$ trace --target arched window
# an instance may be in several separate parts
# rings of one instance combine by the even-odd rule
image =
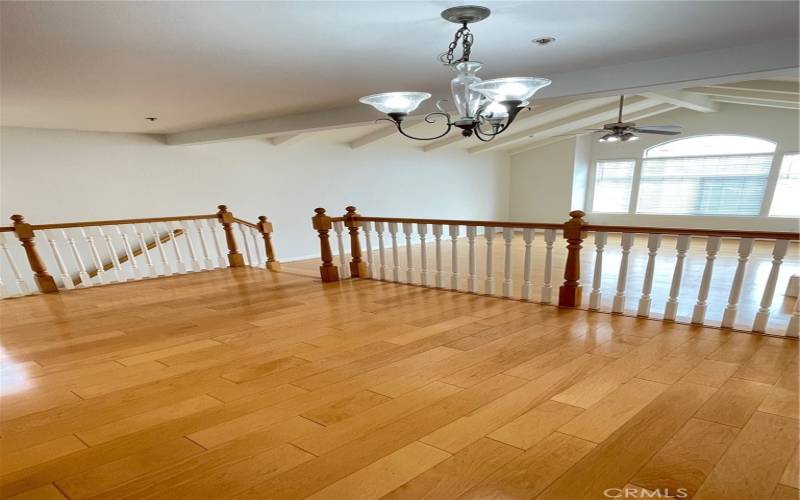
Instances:
[[[673,140],[662,143],[645,150],[644,158],[683,157],[733,155],[754,154],[769,154],[774,153],[776,146],[774,142],[754,137],[734,135],[704,135]]]
[[[665,215],[693,215],[756,216],[760,215],[776,146],[774,142],[754,137],[734,135],[704,135],[682,138],[662,143],[645,150],[641,163],[634,160],[598,161],[595,176],[593,211],[628,212],[628,201],[633,193],[638,193],[630,204],[635,213]],[[610,176],[603,172],[606,164],[620,168],[624,162],[627,169],[626,181],[627,197],[621,192],[620,181],[616,178],[615,191],[601,184]],[[613,200],[603,200],[604,193],[613,194]],[[603,209],[612,204],[613,210]],[[638,186],[633,185],[638,176]]]

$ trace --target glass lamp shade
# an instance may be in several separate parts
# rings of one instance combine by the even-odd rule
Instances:
[[[621,140],[622,142],[635,141],[639,139],[638,136],[630,132],[627,132],[622,135]]]
[[[613,133],[608,133],[600,138],[597,142],[608,143],[612,143],[619,142],[619,137]]]
[[[376,94],[359,98],[359,102],[370,105],[379,111],[386,114],[394,113],[407,114],[415,110],[424,101],[430,98],[431,94],[423,92],[388,92],[386,93]]]
[[[472,90],[481,94],[492,101],[499,101],[514,100],[525,101],[532,97],[536,91],[551,84],[550,80],[542,78],[524,77],[514,77],[512,78],[503,78],[488,80],[473,84],[470,87]]]
[[[474,74],[483,67],[480,62],[472,61],[465,61],[455,65],[454,69],[458,72],[457,76],[451,80],[451,91],[454,103],[461,117],[473,117],[479,106],[482,98],[480,93],[471,90],[471,85],[481,82],[482,80]]]

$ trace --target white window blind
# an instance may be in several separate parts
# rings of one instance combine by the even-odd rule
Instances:
[[[783,156],[779,175],[776,186],[769,214],[770,216],[787,217],[800,217],[800,154],[787,154]]]
[[[597,212],[624,213],[628,212],[635,167],[635,160],[602,160],[597,162],[595,173],[592,211]]]
[[[637,207],[637,213],[681,215],[722,215],[759,216],[772,160],[772,154],[741,155],[653,158],[643,160]]]

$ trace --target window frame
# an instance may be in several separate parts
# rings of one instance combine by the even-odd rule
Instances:
[[[772,154],[772,159],[759,215],[715,215],[693,214],[682,215],[666,214],[641,214],[637,212],[638,199],[643,163],[647,151],[666,143],[681,139],[675,139],[663,142],[644,149],[639,157],[612,157],[592,158],[587,178],[588,185],[586,190],[585,203],[588,213],[606,215],[638,215],[652,217],[728,217],[785,219],[791,217],[779,216],[770,216],[769,212],[773,201],[784,155],[800,154],[800,152],[793,150],[784,150],[779,142],[745,134],[697,134],[689,137],[698,137],[722,135],[751,137],[774,143],[776,147]],[[635,161],[632,181],[628,212],[594,212],[595,183],[597,164],[601,161]],[[706,155],[692,156],[658,157],[653,159],[668,158],[698,158]],[[745,153],[725,155],[709,155],[712,156],[743,156]],[[752,153],[756,154],[769,154],[767,153]]]
[[[588,185],[586,191],[584,206],[588,208],[588,213],[609,214],[617,215],[624,214],[630,214],[632,208],[635,208],[636,202],[635,195],[638,195],[638,187],[636,184],[640,176],[641,164],[641,160],[635,158],[625,157],[623,158],[613,158],[595,159],[591,164],[587,178]],[[595,185],[597,169],[597,164],[602,161],[630,161],[634,162],[634,167],[631,190],[628,208],[628,212],[598,212],[594,211],[594,203]]]

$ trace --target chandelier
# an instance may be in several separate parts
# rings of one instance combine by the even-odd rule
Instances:
[[[443,132],[432,137],[413,137],[402,128],[404,119],[423,102],[432,96],[428,92],[388,92],[362,97],[359,102],[370,105],[389,117],[378,119],[393,123],[401,134],[414,140],[433,140],[445,136],[456,126],[464,137],[474,136],[486,143],[509,128],[520,111],[529,107],[529,101],[537,90],[549,85],[551,81],[545,78],[517,77],[483,80],[475,75],[482,67],[482,63],[470,60],[473,37],[468,24],[481,21],[490,15],[490,9],[479,6],[460,6],[444,10],[441,14],[445,20],[461,25],[447,51],[438,58],[442,63],[458,72],[451,82],[452,99],[458,115],[456,119],[442,107],[443,100],[437,101],[436,106],[439,111],[426,114],[424,120],[428,123],[436,123],[437,117],[444,118],[447,126]],[[454,53],[461,42],[461,57],[456,59]]]

